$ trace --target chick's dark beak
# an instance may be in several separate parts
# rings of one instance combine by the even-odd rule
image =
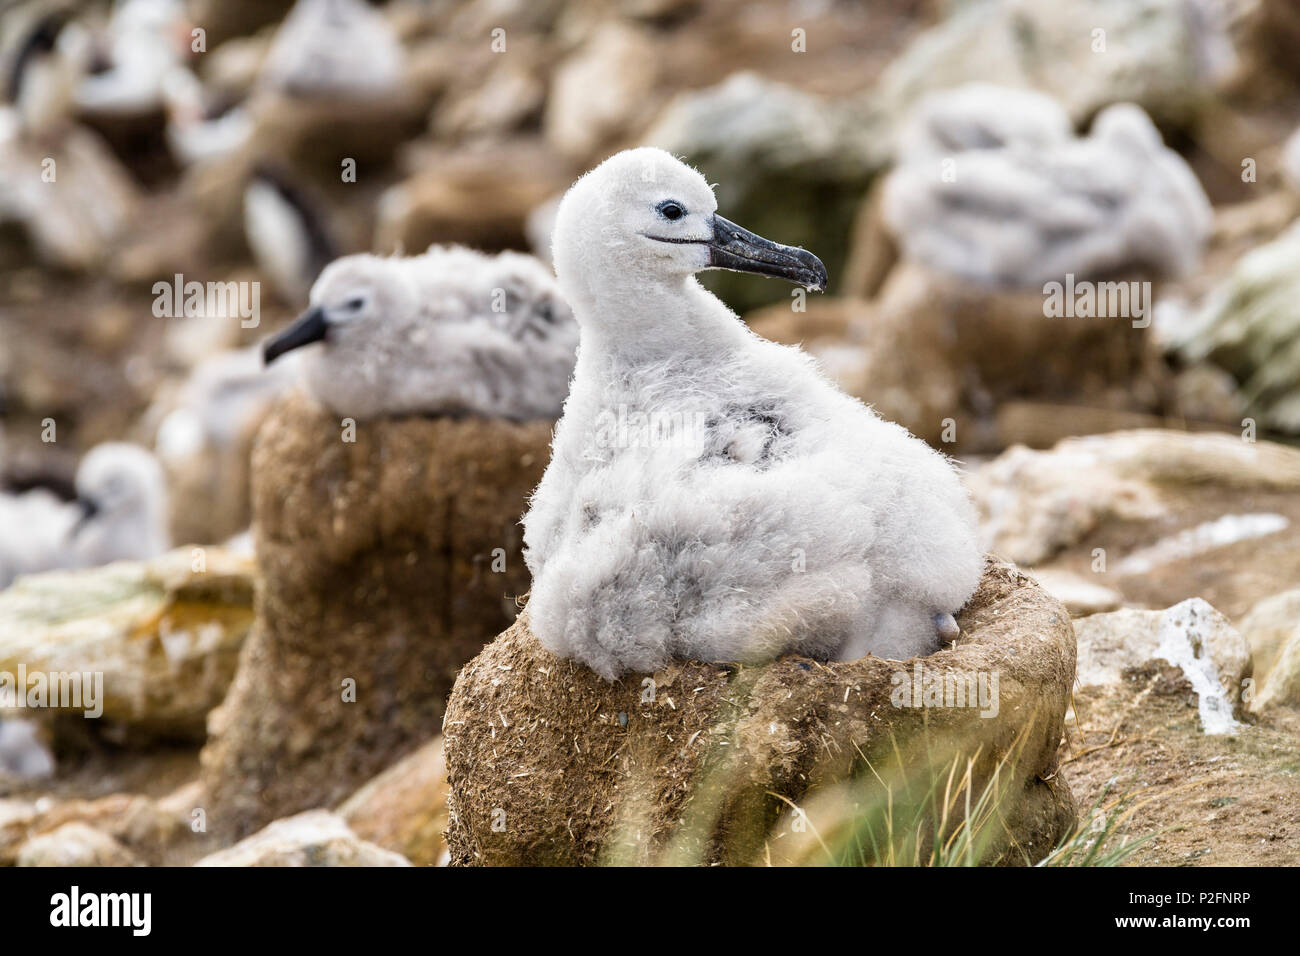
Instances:
[[[813,254],[803,249],[772,242],[718,215],[713,215],[713,238],[707,242],[712,267],[785,279],[814,291],[824,291],[828,281],[827,272],[822,262]]]
[[[80,515],[70,530],[69,537],[75,539],[88,523],[101,510],[97,500],[85,497],[78,497],[75,502],[76,507],[80,510]]]
[[[316,307],[309,310],[297,318],[287,329],[266,341],[263,347],[264,364],[268,365],[287,352],[326,338],[328,326],[323,309]]]

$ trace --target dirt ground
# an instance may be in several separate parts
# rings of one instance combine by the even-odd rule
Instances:
[[[1157,835],[1129,858],[1126,865],[1300,865],[1300,711],[1276,707],[1229,736],[1205,736],[1198,727],[1195,695],[1181,675],[1154,671],[1132,674],[1126,687],[1076,689],[1063,752],[1064,770],[1083,815],[1109,790],[1104,802],[1131,793],[1130,836]],[[1180,507],[1166,518],[1149,522],[1110,522],[1043,567],[1065,568],[1120,591],[1127,605],[1164,608],[1197,595],[1237,622],[1258,600],[1294,587],[1300,579],[1300,500],[1292,493],[1205,487],[1179,488]],[[1161,564],[1146,573],[1126,576],[1115,572],[1119,559],[1154,541],[1223,515],[1274,512],[1287,516],[1291,524],[1280,532]],[[1089,567],[1094,548],[1105,548],[1112,572],[1093,576]]]
[[[1131,811],[1126,829],[1129,838],[1154,837],[1125,862],[1129,866],[1300,865],[1300,712],[1277,708],[1231,737],[1208,737],[1200,733],[1191,686],[1167,673],[1136,675],[1132,685],[1118,691],[1076,690],[1060,759],[1083,817],[1099,800],[1104,806],[1127,794],[1132,799],[1117,812]],[[53,784],[39,788],[39,793],[64,798],[93,798],[121,791],[160,797],[198,775],[197,751],[179,747],[161,755],[87,755]],[[186,840],[168,856],[172,865],[184,865],[216,846],[202,840]]]
[[[1300,711],[1276,708],[1231,736],[1205,736],[1198,727],[1195,693],[1178,671],[1154,668],[1131,674],[1129,684],[1121,688],[1076,690],[1073,715],[1067,715],[1067,738],[1060,757],[1083,818],[1100,801],[1103,807],[1128,794],[1130,799],[1117,812],[1131,812],[1126,830],[1130,838],[1153,837],[1124,862],[1129,866],[1165,866],[1300,865]]]

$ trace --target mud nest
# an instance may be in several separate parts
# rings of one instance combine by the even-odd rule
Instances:
[[[236,837],[298,810],[334,804],[439,730],[446,699],[458,669],[516,616],[516,597],[528,589],[519,518],[548,458],[551,422],[520,424],[484,419],[415,418],[356,424],[354,441],[344,441],[341,422],[302,396],[293,396],[275,409],[259,434],[252,461],[252,491],[258,559],[263,578],[253,631],[243,650],[233,686],[209,721],[209,742],[201,757],[211,826]]]
[[[618,863],[929,862],[959,856],[967,861],[1017,863],[1038,861],[1076,826],[1075,803],[1056,763],[1075,667],[1075,638],[1064,606],[1013,567],[989,558],[980,588],[958,618],[963,632],[955,643],[930,656],[902,663],[869,657],[854,662],[824,663],[794,656],[751,667],[681,660],[652,675],[628,675],[611,685],[582,665],[555,657],[529,631],[526,613],[461,671],[444,719],[450,790],[448,842],[453,865],[510,865]],[[975,686],[996,691],[961,707],[950,688]],[[908,698],[918,688],[919,707]]]

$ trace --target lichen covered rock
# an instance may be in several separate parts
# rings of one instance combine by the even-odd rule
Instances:
[[[1238,728],[1233,714],[1240,712],[1251,671],[1251,653],[1246,641],[1224,616],[1201,598],[1191,598],[1165,610],[1120,610],[1083,617],[1074,623],[1078,644],[1078,683],[1083,687],[1118,685],[1153,659],[1161,659],[1181,669],[1197,695],[1202,728],[1207,733],[1226,733]]]
[[[1232,373],[1240,383],[1245,397],[1261,427],[1291,434],[1300,434],[1300,316],[1293,305],[1300,290],[1300,224],[1296,224],[1272,242],[1264,244],[1242,257],[1228,277],[1210,295],[1202,311],[1172,333],[1174,349],[1185,359],[1195,361],[1207,359]]]
[[[1041,90],[1059,98],[1074,121],[1083,120],[1110,103],[1133,100],[1162,122],[1183,122],[1205,104],[1208,94],[1232,66],[1232,52],[1218,16],[1205,16],[1204,5],[1183,0],[1085,0],[1070,4],[1043,4],[1020,0],[995,0],[983,3],[963,3],[954,13],[915,38],[888,67],[872,97],[891,114],[903,114],[929,91],[954,87],[973,80]]]
[[[216,548],[181,548],[147,562],[117,562],[99,568],[50,572],[21,578],[0,596],[0,672],[17,676],[20,665],[27,676],[26,693],[30,701],[39,674],[47,689],[45,709],[26,708],[14,712],[29,719],[54,713],[61,727],[86,715],[94,725],[141,738],[201,739],[208,712],[222,699],[233,677],[240,648],[253,623],[253,563]],[[58,675],[78,675],[78,690],[87,695],[75,706],[49,709],[49,705],[75,699],[55,694],[54,684],[67,685]]]
[[[484,419],[416,418],[358,423],[351,437],[340,422],[302,395],[293,395],[272,412],[255,445],[252,468],[257,555],[264,580],[256,623],[230,693],[210,722],[210,740],[201,757],[212,829],[241,835],[282,816],[312,807],[334,805],[409,751],[436,734],[456,671],[515,616],[515,598],[528,590],[518,518],[549,457],[550,422],[519,424]]]
[[[463,670],[449,703],[444,728],[450,788],[448,841],[452,864],[581,864],[597,862],[790,862],[804,859],[801,839],[804,804],[851,781],[863,800],[879,800],[871,768],[884,768],[901,753],[969,764],[976,795],[999,770],[998,836],[979,855],[1008,862],[1040,859],[1075,823],[1074,803],[1055,762],[1075,666],[1074,635],[1064,607],[1012,566],[990,562],[979,590],[958,618],[964,632],[955,645],[907,663],[865,658],[829,665],[791,656],[755,668],[681,660],[656,673],[608,683],[587,668],[551,655],[530,632],[526,614]],[[911,699],[913,686],[963,675],[984,679],[996,689],[982,709]]]

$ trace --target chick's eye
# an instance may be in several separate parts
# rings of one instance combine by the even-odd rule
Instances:
[[[345,308],[351,311],[359,311],[364,306],[365,302],[364,298],[360,297],[356,297],[345,301]]]
[[[674,201],[668,201],[661,204],[658,208],[659,214],[668,220],[674,221],[683,217],[686,213],[685,209],[678,203]]]

